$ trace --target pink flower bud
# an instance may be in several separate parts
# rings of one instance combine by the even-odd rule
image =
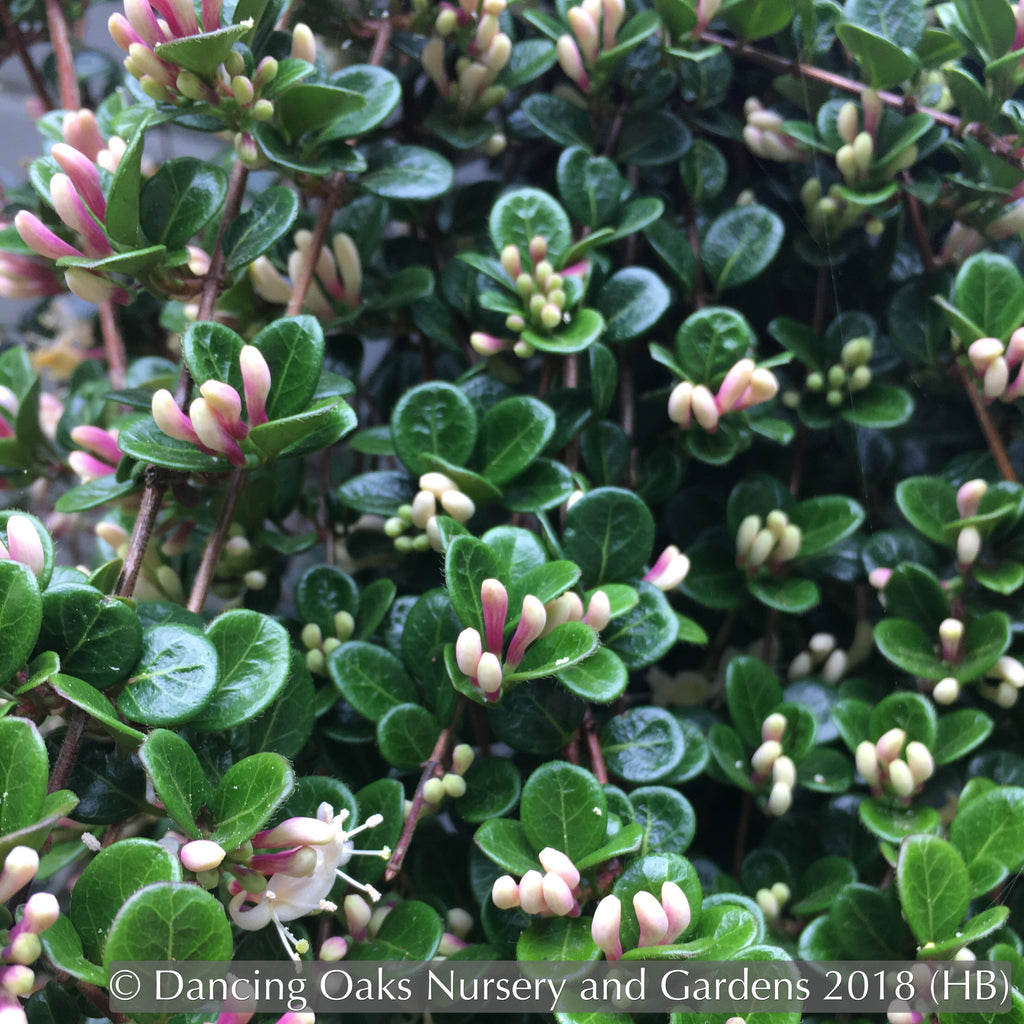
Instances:
[[[590,88],[590,78],[584,66],[580,52],[575,41],[570,35],[566,34],[559,38],[556,45],[556,52],[559,65],[572,82],[583,92],[588,92]]]
[[[662,940],[662,944],[668,944],[674,941],[685,932],[691,922],[691,909],[686,896],[682,889],[675,882],[667,881],[662,884],[661,891],[661,904],[667,918],[668,928]]]
[[[133,45],[146,45],[145,41],[126,18],[121,13],[113,13],[108,19],[107,26],[110,37],[117,46],[127,53]]]
[[[318,865],[318,859],[316,851],[312,847],[302,846],[292,850],[288,850],[270,854],[256,854],[251,857],[248,865],[252,870],[268,876],[279,873],[285,874],[295,878],[307,878],[313,875]]]
[[[92,425],[81,425],[72,429],[70,435],[72,440],[80,446],[93,452],[114,466],[120,461],[121,453],[117,445],[116,434]]]
[[[690,562],[687,556],[681,553],[678,547],[670,544],[662,553],[652,568],[643,578],[647,582],[664,591],[672,590],[680,584],[689,572]]]
[[[503,645],[503,638],[508,606],[508,594],[506,588],[497,579],[485,579],[482,584],[481,591],[487,651],[500,657]]]
[[[548,872],[542,879],[542,895],[547,908],[556,916],[568,916],[576,905],[571,889],[563,877],[553,872]]]
[[[226,855],[225,851],[218,843],[208,840],[194,840],[182,846],[179,852],[179,857],[183,865],[192,872],[208,871],[218,868]]]
[[[105,143],[94,114],[91,110],[83,109],[76,112],[70,112],[66,114],[62,123],[62,133],[65,141],[83,153],[87,158],[94,160],[105,147]]]
[[[166,34],[161,28],[148,0],[124,0],[124,9],[126,17],[132,28],[138,35],[141,41],[152,47],[169,40]]]
[[[221,421],[228,433],[237,440],[243,440],[248,435],[248,427],[241,421],[241,398],[236,390],[224,382],[209,380],[200,385],[199,390],[209,406]]]
[[[543,604],[534,595],[527,595],[523,600],[521,617],[506,654],[505,663],[512,671],[520,664],[528,646],[542,634],[546,621],[546,612]]]
[[[544,899],[543,888],[543,877],[538,870],[532,870],[524,874],[519,884],[520,907],[526,914],[540,914],[548,909]]]
[[[884,589],[892,575],[893,570],[889,568],[879,567],[872,570],[868,576],[868,581],[871,586],[878,590],[884,590]]]
[[[197,398],[190,404],[189,416],[201,443],[214,452],[225,455],[234,466],[245,466],[245,457],[237,443],[224,424],[204,398]]]
[[[318,955],[318,959],[323,962],[336,962],[342,960],[347,954],[349,947],[347,940],[341,936],[332,936],[322,943]]]
[[[539,861],[547,872],[556,874],[562,878],[570,889],[574,889],[580,882],[580,872],[568,856],[552,847],[545,847],[538,855]]]
[[[503,875],[496,879],[492,887],[492,901],[497,908],[504,910],[510,909],[520,906],[520,894],[519,887],[511,876]]]
[[[202,0],[201,8],[202,18],[202,29],[205,34],[216,30],[220,28],[222,4],[222,0]]]
[[[699,425],[710,433],[717,431],[719,415],[714,398],[708,388],[703,385],[697,385],[693,390],[691,398],[691,409]]]
[[[179,38],[199,34],[199,28],[198,22],[191,0],[150,0],[151,5],[162,15],[168,24],[174,36]]]
[[[45,563],[45,555],[42,542],[31,520],[18,514],[9,517],[6,527],[7,535],[7,547],[12,560],[27,566],[37,578],[43,574]]]
[[[35,252],[42,256],[55,260],[65,256],[82,257],[84,254],[59,237],[42,223],[35,215],[27,211],[21,211],[15,215],[15,227],[24,243]]]
[[[878,762],[884,767],[888,767],[899,755],[902,750],[907,738],[904,730],[895,726],[883,734],[875,744],[875,751]]]
[[[568,9],[567,17],[578,44],[580,52],[586,64],[591,65],[596,61],[599,50],[598,30],[594,18],[582,7],[578,6]]]
[[[508,348],[508,343],[504,340],[495,336],[481,332],[473,332],[470,337],[470,343],[473,349],[479,354],[485,356],[493,356]]]
[[[980,502],[987,490],[988,484],[984,479],[973,479],[961,485],[956,494],[956,503],[959,515],[964,519],[975,517],[978,513]]]
[[[62,169],[68,176],[89,209],[98,219],[103,220],[106,212],[106,202],[103,195],[97,167],[92,162],[76,149],[64,143],[56,143],[52,148],[52,155]]]
[[[603,0],[602,37],[602,45],[605,50],[611,50],[616,44],[618,31],[625,17],[625,7],[624,0]]]
[[[592,937],[596,945],[602,950],[609,961],[616,961],[622,957],[622,948],[620,936],[621,918],[621,903],[618,897],[609,894],[601,900],[595,910],[591,928]]]
[[[151,405],[153,415],[157,425],[163,433],[175,439],[194,444],[207,450],[202,444],[189,417],[179,408],[172,395],[167,389],[160,389],[154,394]]]
[[[523,271],[520,254],[517,246],[510,244],[503,248],[500,259],[502,267],[512,280],[515,281]]]
[[[473,628],[467,628],[460,633],[456,643],[456,661],[459,668],[466,676],[474,679],[477,675],[478,666],[482,655],[482,642],[478,631]]]
[[[271,375],[269,367],[261,351],[250,344],[242,347],[239,358],[248,422],[253,428],[268,422],[266,402],[271,386]]]
[[[477,666],[477,682],[482,691],[486,694],[497,694],[501,688],[503,677],[503,672],[500,660],[496,655],[490,652],[485,652],[481,657]]]
[[[732,409],[749,386],[751,377],[756,367],[752,359],[740,359],[728,372],[719,389],[716,396],[716,404],[720,413],[725,413]]]
[[[356,894],[344,897],[343,908],[348,929],[354,938],[360,940],[365,937],[367,928],[372,917],[372,909],[364,898]]]
[[[59,172],[50,179],[50,195],[55,209],[62,221],[83,236],[88,250],[94,255],[103,256],[111,254],[113,251],[102,228],[97,224],[69,176]]]
[[[603,590],[597,590],[591,596],[583,622],[599,632],[607,626],[611,617],[611,608],[609,598]]]
[[[336,830],[333,825],[317,818],[303,817],[292,817],[270,829],[257,832],[251,840],[255,848],[266,849],[278,847],[309,846],[319,846],[332,842],[336,836]]]
[[[72,471],[84,482],[90,482],[115,473],[115,467],[94,457],[82,451],[74,451],[68,457],[68,464]]]
[[[640,891],[633,895],[632,903],[640,926],[640,935],[637,948],[656,946],[660,944],[666,935],[669,927],[667,914],[655,896],[647,891]]]
[[[39,892],[32,895],[26,903],[21,923],[27,930],[36,935],[40,935],[52,926],[59,917],[60,909],[56,896],[48,892]]]

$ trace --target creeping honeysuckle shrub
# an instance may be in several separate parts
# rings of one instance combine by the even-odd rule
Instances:
[[[9,158],[0,224],[0,296],[22,301],[0,346],[0,1023],[131,1021],[110,1007],[110,964],[127,960],[734,959],[1009,961],[1024,986],[1024,701],[1024,277],[1024,15],[1006,0],[582,0],[338,3],[315,0],[128,0],[109,17],[110,48],[87,49],[78,2],[4,2],[0,53],[27,72],[39,146]],[[149,1016],[163,1024],[241,1024],[245,1014]],[[628,1008],[615,1015],[558,1013],[561,1024],[630,1022]],[[920,1024],[914,1007],[891,1006],[891,1024]],[[798,1024],[800,1013],[762,1013],[755,1023]],[[670,1024],[730,1017],[676,1010]],[[981,1024],[981,1014],[942,1014],[953,1024]],[[1010,1021],[1024,1020],[1024,997],[1015,988]]]

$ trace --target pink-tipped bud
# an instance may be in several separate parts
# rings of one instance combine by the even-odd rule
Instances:
[[[964,631],[964,625],[960,620],[949,618],[942,621],[939,627],[939,634],[942,657],[944,661],[953,662],[959,658]]]
[[[487,650],[494,655],[500,655],[502,651],[504,630],[507,617],[508,603],[508,593],[503,584],[496,579],[489,578],[484,580],[481,586],[481,593]]]
[[[470,337],[470,343],[474,351],[483,356],[493,356],[508,348],[508,342],[495,336],[482,332],[473,332]]]
[[[993,361],[984,372],[983,383],[983,392],[986,397],[992,399],[1000,397],[1006,389],[1009,379],[1009,368],[1004,358],[1000,357]]]
[[[961,518],[966,519],[977,515],[981,501],[988,488],[987,482],[982,479],[973,479],[961,485],[956,494],[956,505]]]
[[[691,409],[699,425],[710,433],[716,432],[718,427],[719,414],[714,397],[705,385],[696,385],[693,390],[691,398]]]
[[[662,944],[668,944],[674,941],[687,930],[691,920],[691,909],[686,896],[682,889],[675,882],[667,881],[662,883],[661,892],[661,905],[666,915],[668,926],[667,930],[662,940]]]
[[[503,875],[496,879],[492,887],[491,899],[495,906],[503,910],[512,909],[520,905],[520,892],[519,887],[513,878],[509,875]]]
[[[669,925],[667,915],[661,904],[654,895],[646,891],[642,890],[634,894],[632,902],[640,927],[640,935],[638,943],[638,948],[650,947],[659,945],[667,934]]]
[[[588,92],[590,87],[590,78],[584,66],[583,60],[575,40],[570,35],[564,34],[558,40],[556,46],[556,54],[559,65],[570,80],[583,92]]]
[[[678,547],[670,544],[662,553],[652,568],[643,578],[647,582],[664,591],[668,591],[674,589],[684,580],[690,569],[690,562],[687,556],[681,553]]]
[[[201,443],[211,451],[225,455],[234,466],[244,466],[245,457],[237,443],[224,424],[204,398],[197,398],[190,404],[189,417]]]
[[[762,725],[761,733],[763,742],[774,741],[781,742],[787,727],[787,718],[782,714],[777,712],[767,716]]]
[[[455,648],[457,665],[462,673],[471,678],[476,678],[478,666],[482,656],[482,644],[479,632],[474,628],[467,628],[460,633],[457,639]]]
[[[772,372],[765,368],[757,368],[752,373],[749,386],[734,406],[734,410],[743,410],[770,400],[779,392],[779,381]]]
[[[108,19],[107,25],[108,33],[115,44],[126,53],[130,52],[131,45],[145,45],[145,41],[135,30],[129,21],[121,13],[112,13]]]
[[[371,920],[373,911],[371,907],[363,897],[357,894],[352,894],[345,897],[343,904],[343,911],[345,916],[347,928],[354,938],[359,939],[365,937],[367,928]]]
[[[251,426],[258,426],[268,421],[266,403],[271,388],[271,375],[269,367],[260,350],[252,346],[247,345],[242,348],[239,358],[248,421]]]
[[[889,783],[894,793],[898,796],[906,798],[912,795],[917,786],[912,773],[907,763],[900,759],[895,759],[888,767]]]
[[[85,452],[75,451],[68,455],[68,464],[71,470],[84,482],[90,482],[115,473],[115,467],[94,457]]]
[[[202,445],[190,419],[177,405],[172,394],[167,389],[160,389],[154,394],[151,405],[152,413],[157,425],[163,433],[175,439],[197,445]]]
[[[295,878],[307,878],[312,876],[317,867],[318,859],[316,851],[307,845],[291,850],[287,850],[269,854],[257,854],[250,857],[248,865],[252,870],[268,876],[279,873],[285,874]]]
[[[981,536],[977,527],[969,526],[960,530],[957,539],[957,561],[959,567],[964,568],[971,566],[976,560],[980,552],[981,544]]]
[[[59,917],[60,909],[59,904],[55,896],[48,892],[39,892],[32,895],[26,903],[23,916],[20,923],[28,931],[36,935],[40,935],[53,925]]]
[[[161,28],[148,0],[124,0],[124,9],[128,22],[143,42],[152,47],[167,40],[167,35]]]
[[[872,789],[876,789],[880,784],[879,762],[875,745],[869,740],[864,740],[857,747],[855,753],[855,761],[857,770]]]
[[[195,872],[208,871],[218,868],[226,855],[225,850],[215,842],[207,840],[196,840],[185,844],[179,851],[179,857],[183,865],[189,870]]]
[[[80,257],[84,254],[66,242],[44,225],[37,216],[27,211],[21,211],[15,215],[14,221],[16,229],[23,242],[37,254],[55,260],[65,256]]]
[[[591,596],[583,622],[599,632],[607,626],[611,617],[611,607],[609,598],[604,590],[597,590]]]
[[[611,50],[616,44],[618,31],[625,17],[626,10],[624,0],[603,0],[602,37],[602,45],[605,50]]]
[[[237,440],[243,440],[248,435],[248,427],[241,421],[241,398],[236,390],[224,382],[209,380],[201,385],[199,390],[209,406],[220,419],[230,435]]]
[[[692,419],[691,414],[692,395],[694,389],[691,383],[687,381],[683,381],[674,388],[670,395],[668,405],[668,414],[671,421],[678,424],[685,429],[689,427]]]
[[[26,566],[38,577],[43,574],[45,563],[45,555],[42,542],[31,520],[18,514],[9,517],[7,524],[7,546],[11,559]]]
[[[621,901],[615,895],[607,895],[599,903],[594,913],[591,928],[591,935],[596,945],[602,950],[609,961],[619,960],[623,954],[620,936],[621,918]]]
[[[1004,347],[998,339],[989,337],[975,340],[968,348],[968,357],[977,375],[983,375],[992,363],[1004,355]]]
[[[341,936],[331,936],[321,944],[318,956],[318,959],[323,962],[337,962],[343,959],[347,954],[349,947],[347,940]]]
[[[934,774],[935,764],[933,756],[928,748],[922,743],[918,741],[911,741],[907,746],[905,754],[907,764],[915,783],[919,785],[924,783]]]
[[[751,758],[751,764],[756,775],[762,778],[768,777],[776,760],[782,755],[783,749],[781,743],[775,740],[769,740],[762,743],[755,751]]]
[[[0,958],[10,964],[19,964],[27,966],[38,960],[42,952],[42,947],[38,936],[31,932],[25,931],[11,938],[9,945],[3,949]]]
[[[566,854],[551,847],[544,847],[537,856],[545,871],[559,875],[572,890],[580,883],[580,873],[572,861]]]
[[[304,817],[291,817],[273,828],[256,833],[252,838],[253,847],[264,849],[300,846],[319,846],[332,842],[337,835],[334,825],[316,818]]]
[[[542,878],[542,895],[547,908],[556,916],[568,916],[577,904],[574,898],[570,887],[562,876],[550,871]]]
[[[772,787],[765,809],[768,815],[776,817],[784,816],[790,810],[793,800],[792,794],[793,790],[791,786],[784,782],[775,782]]]
[[[734,407],[748,387],[755,368],[753,359],[741,359],[729,370],[716,395],[716,403],[720,413],[728,412]]]
[[[881,766],[887,767],[899,757],[907,738],[905,731],[897,726],[885,732],[878,740],[875,745],[876,758]]]
[[[567,17],[578,44],[580,52],[585,62],[589,65],[596,61],[600,46],[597,26],[593,17],[582,7],[571,7],[567,13]]]
[[[520,907],[526,914],[542,914],[547,908],[544,898],[543,885],[543,877],[538,870],[532,870],[524,874],[519,884]]]
[[[490,652],[485,652],[481,657],[477,666],[477,681],[480,688],[485,694],[494,694],[500,691],[503,676],[501,663],[496,655]]]
[[[546,624],[546,611],[539,599],[532,595],[527,595],[523,600],[521,617],[508,649],[505,662],[508,667],[513,670],[519,665],[530,643],[540,637]]]
[[[892,568],[878,567],[870,571],[868,578],[869,585],[880,591],[884,590],[893,572]]]
[[[72,111],[66,114],[62,123],[62,133],[65,141],[79,150],[90,159],[95,160],[98,154],[104,149],[105,143],[94,114],[91,110],[83,109],[76,112]]]
[[[88,208],[100,221],[105,217],[106,203],[102,191],[98,169],[91,161],[75,148],[64,143],[56,143],[52,148],[52,155],[62,169],[70,179]]]
[[[27,1018],[18,1003],[5,1003],[4,994],[15,999],[28,997],[36,986],[35,973],[27,965],[13,964],[0,969],[0,1024],[26,1024]]]
[[[116,434],[92,425],[81,425],[72,429],[70,435],[72,440],[81,447],[91,451],[112,465],[116,465],[120,461],[121,453],[117,445]]]

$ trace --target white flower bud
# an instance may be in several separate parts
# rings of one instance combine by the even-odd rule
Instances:
[[[785,715],[778,712],[767,715],[763,723],[761,731],[762,741],[781,741],[785,733],[788,724]]]
[[[792,787],[783,782],[773,783],[766,806],[766,811],[770,816],[779,817],[784,816],[790,809],[792,805]]]
[[[875,750],[878,761],[883,766],[888,766],[899,756],[907,739],[905,731],[900,728],[894,727],[883,734],[875,744]]]
[[[792,759],[784,755],[778,758],[774,763],[772,767],[772,779],[774,783],[784,783],[792,788],[796,783],[796,768]]]
[[[511,909],[520,906],[520,894],[519,887],[513,878],[509,875],[502,875],[493,882],[491,898],[495,906],[503,910]]]
[[[905,753],[907,763],[915,783],[921,784],[928,780],[934,774],[935,766],[934,759],[929,749],[922,743],[918,741],[911,741],[907,746]]]
[[[960,685],[959,681],[952,677],[948,677],[939,681],[935,686],[932,692],[933,700],[938,704],[946,706],[953,704],[958,700],[960,693]]]
[[[769,740],[762,743],[752,755],[751,762],[754,771],[760,776],[765,777],[769,775],[775,762],[782,754],[782,744],[775,740]]]
[[[880,775],[878,758],[875,746],[870,740],[864,740],[858,746],[855,753],[855,761],[857,770],[871,788],[877,788],[880,783]]]
[[[912,773],[907,763],[898,758],[888,766],[889,780],[890,785],[896,795],[905,798],[912,795],[917,786]]]

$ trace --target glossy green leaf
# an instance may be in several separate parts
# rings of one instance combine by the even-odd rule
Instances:
[[[427,149],[414,146],[393,146],[377,150],[369,162],[369,169],[366,174],[360,176],[359,184],[367,192],[389,200],[424,202],[440,198],[452,188],[453,168],[445,158]]]
[[[638,337],[655,326],[670,306],[672,296],[667,286],[654,272],[642,267],[627,267],[614,274],[604,285],[597,299],[597,307],[605,318],[605,331],[604,340],[609,343],[623,342]]]
[[[265,752],[251,755],[233,764],[221,779],[209,802],[209,810],[215,827],[209,838],[218,843],[227,850],[232,850],[247,840],[267,822],[279,804],[283,802],[293,790],[295,783],[294,773],[284,758],[274,753]]]
[[[43,741],[35,725],[26,719],[8,717],[0,719],[0,835],[16,831],[34,823],[43,809],[49,774],[48,758]]]
[[[141,164],[145,140],[146,122],[142,123],[130,141],[119,162],[107,195],[107,207],[105,217],[105,227],[110,238],[119,244],[137,247],[142,241],[139,216],[141,169]]]
[[[353,138],[367,133],[380,125],[391,113],[401,99],[401,86],[397,78],[388,70],[370,64],[348,65],[331,75],[331,84],[338,86],[362,97],[366,103],[361,108],[341,115],[332,122],[327,138]]]
[[[252,26],[241,24],[236,24],[208,32],[171,39],[167,42],[155,44],[155,53],[162,61],[190,71],[203,78],[210,79],[231,52],[234,44],[244,38]]]
[[[324,348],[323,332],[316,317],[306,315],[275,320],[256,335],[251,344],[262,352],[270,369],[272,383],[266,406],[267,416],[272,420],[293,416],[306,410],[319,384]]]
[[[228,225],[224,237],[224,250],[227,269],[234,273],[244,268],[266,252],[289,232],[299,209],[298,198],[293,190],[282,187],[272,187],[257,195],[253,201],[251,207]]]
[[[193,750],[185,740],[170,730],[156,729],[146,739],[139,751],[139,757],[153,784],[155,792],[175,825],[190,838],[197,839],[202,836],[195,820],[212,797],[213,791]]]
[[[670,773],[682,759],[685,751],[685,741],[680,727],[672,715],[663,709],[652,707],[636,707],[609,720],[598,735],[609,771],[630,783],[647,783],[657,781]]]
[[[164,244],[170,249],[181,248],[213,218],[221,207],[227,194],[227,175],[217,167],[193,157],[178,157],[164,162],[156,173],[143,184],[139,202],[139,218],[142,229],[151,244]]]
[[[335,636],[334,618],[340,612],[347,612],[354,616],[359,608],[359,590],[354,580],[339,568],[329,565],[318,565],[310,568],[300,577],[295,586],[295,605],[302,623],[316,623],[324,637]]]
[[[482,473],[492,483],[500,485],[512,479],[533,462],[550,440],[555,428],[555,415],[549,407],[539,400],[525,396],[516,396],[497,403],[487,412],[480,424],[480,443],[483,466]]]
[[[506,667],[505,680],[510,682],[546,677],[582,662],[597,650],[598,640],[596,633],[591,627],[581,622],[568,622],[556,628],[552,633],[532,643],[528,648],[520,664],[513,670]]]
[[[936,764],[940,765],[954,762],[979,746],[990,736],[994,728],[994,722],[984,711],[971,708],[964,708],[947,712],[939,717],[935,742],[931,748]]]
[[[332,651],[327,660],[328,673],[335,686],[353,708],[360,714],[374,722],[379,722],[387,712],[402,704],[417,703],[417,688],[398,658],[383,648],[361,641],[350,641]]]
[[[473,452],[477,435],[477,419],[472,404],[462,391],[450,384],[437,382],[422,384],[406,392],[396,406],[391,418],[391,432],[396,451],[410,471],[418,475],[430,470],[423,457],[425,453],[437,455],[457,465],[463,465]]]
[[[1017,871],[1024,862],[1024,789],[1013,786],[1001,786],[973,800],[960,810],[949,829],[949,839],[966,863],[973,877],[976,863],[992,861],[1000,865],[1004,873]]]
[[[549,761],[532,773],[522,790],[520,817],[528,839],[537,851],[550,845],[573,859],[584,856],[599,845],[605,833],[607,804],[603,791],[592,775],[584,769],[561,761]]]
[[[292,139],[297,139],[309,132],[331,128],[339,118],[360,111],[367,101],[357,92],[334,85],[303,82],[281,92],[274,100],[278,122]]]
[[[571,231],[569,219],[562,207],[545,192],[533,187],[507,192],[496,202],[490,213],[488,223],[490,236],[495,249],[499,253],[508,245],[516,245],[523,260],[528,260],[530,241],[538,235],[547,241],[548,259],[557,270],[562,266],[561,262],[571,243]]]
[[[829,909],[839,892],[848,885],[856,881],[856,871],[849,859],[837,856],[828,856],[815,861],[802,875],[797,892],[798,900],[792,905],[792,913],[802,915],[814,914]]]
[[[970,900],[970,885],[967,867],[954,847],[947,841],[935,836],[911,836],[901,845],[896,874],[896,879],[903,915],[920,945],[952,936],[966,914]]]
[[[561,917],[551,917],[533,920],[529,928],[521,934],[516,946],[517,959],[532,961],[592,961],[600,958],[601,952],[591,935],[588,922],[583,918]]]
[[[598,488],[589,492],[574,504],[567,515],[563,543],[566,555],[580,566],[588,585],[627,580],[640,572],[650,552],[654,538],[653,520],[646,504],[630,492],[616,488]]]
[[[521,791],[520,772],[512,760],[498,757],[476,759],[465,774],[467,792],[458,800],[457,809],[459,815],[463,820],[473,823],[481,823],[508,813],[518,802]]]
[[[62,914],[58,918],[40,937],[41,945],[48,960],[58,969],[75,978],[97,986],[105,986],[107,979],[106,973],[102,968],[86,959],[81,939],[68,917]],[[68,1005],[60,1015],[51,1018],[52,1024],[60,1024],[76,1011]],[[35,1024],[35,1019],[30,1014],[30,1020]]]
[[[690,147],[692,137],[687,125],[666,110],[646,111],[645,116],[629,119],[625,122],[616,153],[618,163],[644,167],[663,165],[680,159]]]
[[[387,711],[377,722],[377,743],[381,754],[389,764],[400,770],[414,770],[429,758],[440,731],[437,721],[426,709],[415,704],[399,704]]]
[[[111,701],[101,692],[89,684],[73,676],[54,672],[47,681],[54,692],[65,699],[70,704],[83,710],[94,720],[102,724],[111,734],[129,742],[133,746],[143,742],[144,734],[121,721]]]
[[[679,618],[673,611],[663,592],[649,583],[642,582],[637,585],[638,603],[633,609],[615,619],[602,632],[602,639],[607,645],[622,661],[630,671],[652,664],[665,655],[675,644],[679,634]]]
[[[688,848],[696,833],[696,815],[690,802],[681,794],[667,786],[644,786],[633,791],[628,798],[635,812],[636,822],[643,830],[643,838],[639,853],[671,853],[682,854]]]
[[[537,870],[539,865],[536,855],[537,851],[531,841],[522,822],[514,819],[502,818],[494,818],[484,822],[474,835],[474,841],[483,852],[504,870],[520,876],[531,870]]]
[[[14,561],[0,561],[0,634],[4,639],[0,649],[0,681],[7,681],[21,668],[35,646],[42,622],[43,608],[36,578],[28,567]]]
[[[913,54],[895,44],[888,38],[854,24],[842,23],[836,27],[836,33],[845,47],[853,53],[873,89],[889,88],[912,76],[919,69],[919,62]]]
[[[764,271],[777,254],[784,236],[784,227],[780,217],[765,207],[754,204],[734,208],[716,218],[709,229],[701,247],[702,262],[718,293],[749,282]]]
[[[584,660],[576,665],[558,669],[557,678],[569,691],[586,700],[601,704],[609,703],[622,695],[628,684],[628,673],[621,659],[610,648],[600,647]]]
[[[782,689],[774,673],[762,660],[751,657],[738,657],[731,660],[726,669],[726,699],[732,724],[743,742],[750,748],[760,745],[763,721],[783,702]]]
[[[1024,320],[1024,282],[1016,266],[1007,257],[994,253],[979,253],[970,257],[961,268],[954,283],[953,302],[957,309],[980,328],[985,334],[1005,341],[1013,330]]]

